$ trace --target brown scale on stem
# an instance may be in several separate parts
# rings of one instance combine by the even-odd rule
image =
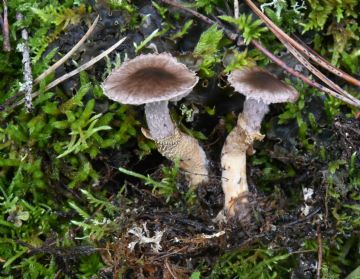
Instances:
[[[173,161],[180,160],[180,168],[186,171],[186,175],[191,185],[198,185],[208,179],[208,172],[206,166],[206,155],[204,151],[200,146],[197,140],[190,136],[181,132],[179,129],[175,128],[174,133],[167,137],[155,140],[151,138],[150,133],[144,129],[142,129],[144,136],[155,141],[158,150],[160,154],[169,159]]]

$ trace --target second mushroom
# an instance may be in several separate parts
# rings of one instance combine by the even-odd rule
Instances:
[[[248,188],[246,172],[246,155],[248,150],[251,150],[254,140],[261,140],[265,137],[260,132],[262,119],[269,110],[269,104],[273,103],[294,102],[298,99],[299,94],[294,88],[284,83],[267,71],[257,67],[252,68],[244,68],[239,70],[235,70],[229,75],[228,79],[231,85],[238,92],[246,96],[243,111],[238,117],[237,124],[227,137],[221,153],[222,179],[222,186],[225,196],[225,201],[224,210],[226,215],[230,217],[235,217],[241,220],[247,216],[248,212]]]
[[[173,122],[170,116],[168,105],[168,101],[177,101],[189,94],[198,81],[198,77],[183,64],[179,63],[174,57],[166,53],[161,54],[153,54],[141,55],[131,60],[124,63],[110,74],[103,84],[104,94],[109,98],[120,103],[125,104],[140,105],[145,103],[145,115],[149,131],[142,129],[145,136],[155,141],[159,152],[164,156],[173,161],[180,159],[180,168],[185,171],[191,185],[197,185],[208,180],[207,162],[205,153],[196,139],[180,131]]]

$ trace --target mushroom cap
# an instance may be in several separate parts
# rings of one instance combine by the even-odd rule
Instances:
[[[179,100],[189,94],[198,81],[198,77],[183,64],[178,62],[174,57],[167,53],[149,54],[138,56],[122,64],[119,68],[114,70],[107,78],[102,85],[105,95],[109,98],[120,103],[138,105],[155,102],[171,100],[174,101]]]
[[[246,98],[253,99],[269,104],[273,103],[294,102],[298,99],[299,95],[298,91],[291,86],[286,84],[273,75],[269,72],[261,68],[257,67],[250,68],[246,67],[247,68],[238,69],[234,70],[228,77],[228,81],[230,82],[231,86],[235,88],[236,91],[246,96]]]

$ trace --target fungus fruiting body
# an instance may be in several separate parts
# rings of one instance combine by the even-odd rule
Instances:
[[[103,84],[104,94],[109,98],[120,103],[125,104],[140,105],[145,103],[145,111],[146,119],[149,131],[142,130],[145,136],[155,141],[158,149],[161,154],[171,160],[179,159],[181,168],[186,172],[191,184],[196,185],[207,180],[208,173],[206,157],[205,153],[197,141],[197,140],[181,132],[172,121],[169,111],[168,105],[168,101],[177,101],[189,94],[198,81],[198,77],[183,64],[179,63],[174,57],[166,53],[154,54],[141,55],[131,60],[124,63],[110,74]]]
[[[225,196],[225,204],[224,208],[225,212],[228,216],[243,219],[248,213],[247,206],[248,200],[247,196],[248,192],[248,187],[246,173],[246,157],[247,151],[251,150],[252,145],[255,140],[262,140],[264,136],[260,132],[262,119],[269,110],[269,104],[273,103],[292,102],[296,101],[298,97],[298,92],[292,87],[284,83],[268,72],[260,68],[255,67],[253,68],[244,68],[240,70],[235,70],[229,75],[228,80],[233,88],[238,92],[246,96],[243,111],[239,116],[235,127],[229,134],[223,146],[221,155],[222,177],[222,185]]]

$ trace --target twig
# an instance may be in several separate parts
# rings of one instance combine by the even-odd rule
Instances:
[[[171,275],[174,279],[178,279],[177,278],[174,274],[168,262],[168,259],[165,260],[165,265]]]
[[[234,0],[234,15],[235,19],[238,19],[239,17],[239,2],[238,0]]]
[[[327,61],[322,57],[314,51],[307,47],[306,48],[290,37],[268,18],[265,14],[260,11],[254,3],[250,0],[246,0],[247,3],[257,16],[259,16],[273,33],[279,38],[280,35],[283,38],[297,49],[300,51],[319,65],[328,70],[336,75],[353,84],[360,87],[360,81],[333,66]]]
[[[46,91],[54,87],[60,83],[81,72],[92,66],[104,57],[110,53],[123,43],[123,42],[128,38],[124,37],[112,46],[105,51],[89,61],[82,65],[77,68],[69,73],[67,73],[52,82],[45,87],[45,91]],[[24,103],[24,101],[22,100],[12,106],[11,109],[12,109]],[[33,98],[41,94],[39,91],[32,93]]]
[[[303,53],[306,55],[308,49],[304,49],[304,47],[300,46],[293,40],[288,36],[269,19],[250,1],[248,3],[261,19],[266,23],[269,28],[275,35],[300,63],[304,65],[309,71],[315,75],[331,88],[359,105],[360,105],[360,101],[358,100],[346,91],[336,84],[329,79],[317,69],[308,61],[306,59],[302,54]],[[323,64],[320,65],[326,65],[329,64],[326,60],[320,57]],[[296,46],[291,44],[292,40],[299,46],[296,50]]]
[[[62,270],[61,269],[59,270],[58,271],[54,276],[54,279],[56,279],[60,278],[60,277],[62,274]]]
[[[333,68],[333,71],[328,69],[331,72],[347,81],[352,84],[360,87],[360,81],[356,79],[340,69],[336,68],[333,66],[326,60],[316,52],[308,46],[296,36],[294,34],[294,36],[299,44],[306,50],[310,53],[308,54],[311,55],[315,56],[325,64],[329,65],[328,66]],[[327,69],[327,67],[324,68]]]
[[[114,50],[123,43],[126,39],[126,37],[124,37],[112,46],[105,51],[89,61],[70,72],[65,74],[52,82],[45,87],[45,90],[48,90],[54,87],[60,83],[77,74],[85,70],[93,65],[106,56]]]
[[[191,14],[205,22],[205,23],[210,24],[214,24],[215,22],[207,17],[191,9],[184,6],[183,5],[172,0],[161,0],[161,2],[162,2],[169,5],[182,10],[186,11]]]
[[[9,34],[9,29],[8,16],[8,12],[7,1],[5,0],[3,0],[3,18],[2,23],[3,41],[3,50],[10,53],[11,49]]]
[[[317,227],[317,233],[318,251],[318,259],[317,268],[316,277],[317,279],[321,279],[321,270],[323,254],[322,240],[320,224],[318,224]]]
[[[27,31],[24,27],[21,32],[22,37],[23,41],[22,43],[18,44],[17,49],[21,52],[23,57],[22,62],[24,66],[24,82],[21,86],[21,90],[19,91],[23,91],[25,92],[24,103],[25,101],[25,106],[28,112],[32,111],[32,97],[31,93],[32,93],[33,82],[31,66],[31,61],[28,44],[28,35]],[[23,16],[21,13],[17,13],[16,16],[17,21],[21,21],[23,20]]]
[[[288,66],[285,62],[280,59],[273,54],[267,49],[257,40],[253,40],[250,42],[271,60],[282,68],[289,73],[296,77],[300,79],[309,85],[318,89],[343,101],[348,104],[359,107],[359,105],[328,88],[312,80],[301,73]],[[195,11],[183,6],[180,4],[171,0],[160,0],[163,2],[174,7],[181,9],[190,13],[201,20],[208,24],[215,24],[216,22],[201,14]],[[241,44],[243,40],[239,40],[239,36],[235,33],[231,31],[224,26],[220,26],[224,29],[224,33],[232,40],[235,41],[237,45]]]
[[[169,5],[174,7],[185,11],[189,13],[198,18],[204,22],[210,25],[211,24],[217,24],[217,22],[209,18],[198,12],[184,6],[172,0],[159,0],[162,2]],[[237,42],[239,35],[223,27],[223,29],[224,33],[232,40]]]
[[[274,62],[280,66],[282,68],[294,76],[301,79],[303,81],[307,84],[320,90],[330,95],[343,101],[348,104],[358,107],[359,107],[359,105],[341,95],[334,91],[324,86],[302,74],[294,69],[290,67],[284,62],[282,60],[275,56],[268,50],[259,42],[255,40],[252,40],[251,43],[260,50],[264,54]]]
[[[53,72],[70,58],[74,52],[75,53],[91,34],[95,28],[97,23],[99,19],[99,16],[97,16],[93,23],[90,27],[86,33],[76,45],[64,56],[54,64],[51,66],[39,76],[34,80],[34,84],[37,84],[51,73]]]
[[[13,103],[20,97],[23,96],[23,92],[21,91],[22,92],[18,92],[12,96],[7,99],[4,103],[0,105],[0,111],[4,111],[6,107],[10,106]]]
[[[186,249],[187,247],[185,246],[173,252],[167,253],[156,258],[153,260],[158,260],[166,257],[170,257],[170,256],[178,254],[181,255],[178,253]]]
[[[282,228],[293,227],[293,226],[306,221],[309,220],[318,213],[321,209],[321,207],[318,207],[315,209],[305,217],[294,221],[286,224],[282,225]]]
[[[359,107],[360,107],[360,100],[357,99],[345,90],[343,89],[328,78],[316,68],[297,50],[290,44],[280,37],[279,39],[283,44],[296,59],[302,64],[312,73],[320,79],[330,87],[345,97],[353,102]]]

